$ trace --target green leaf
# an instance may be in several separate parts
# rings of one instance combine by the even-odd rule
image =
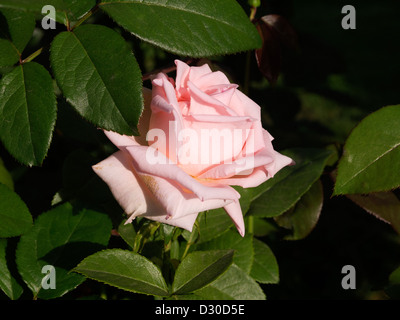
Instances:
[[[367,195],[348,195],[346,196],[359,206],[376,217],[392,225],[396,232],[400,234],[400,201],[397,197],[393,192],[379,192],[377,193],[371,193]]]
[[[400,105],[395,105],[382,108],[363,119],[351,133],[345,144],[343,154],[339,162],[338,169],[337,178],[333,195],[365,193],[384,191],[388,191],[400,186],[400,127],[399,123],[400,115]]]
[[[34,296],[43,299],[49,299],[59,297],[75,288],[85,280],[84,276],[69,271],[85,257],[105,248],[108,243],[111,232],[111,222],[105,214],[90,210],[73,208],[68,202],[38,216],[30,231],[22,236],[18,245],[16,253],[16,260],[19,272]],[[43,289],[41,283],[44,276],[41,269],[46,265],[51,265],[55,267],[56,273],[56,289]]]
[[[256,48],[261,46],[261,39],[256,29],[241,7],[236,1],[224,0],[215,1],[211,0],[196,1],[184,0],[173,0],[169,1],[159,0],[148,0],[144,1],[136,0],[104,0],[98,6],[120,25],[141,39],[176,54],[193,57],[201,57],[239,52]]]
[[[174,294],[187,294],[203,287],[217,278],[231,265],[234,252],[233,250],[211,250],[207,251],[198,251],[188,254],[183,260],[177,268],[172,286],[172,290]]]
[[[0,11],[0,66],[10,66],[18,62],[22,53],[32,36],[35,25],[35,20],[33,15],[26,12],[2,8]]]
[[[25,233],[32,225],[32,217],[26,205],[16,193],[11,190],[6,186],[0,183],[0,237],[11,237],[18,236]]]
[[[125,218],[120,224],[118,227],[118,232],[122,239],[132,248],[134,247],[136,235],[136,232],[132,223],[125,224],[126,220]]]
[[[230,268],[218,279],[207,286],[193,293],[209,300],[265,300],[266,298],[264,293],[258,284],[248,275],[244,271],[234,264],[232,264]]]
[[[23,164],[31,166],[34,165],[41,165],[48,151],[52,138],[52,133],[55,125],[56,119],[57,108],[52,79],[47,70],[41,65],[34,62],[30,62],[25,64],[18,66],[0,80],[0,127],[0,138],[9,152],[19,161]]]
[[[267,284],[273,283],[274,284],[279,282],[279,268],[275,257],[273,253],[269,247],[263,242],[255,238],[253,240],[254,254],[254,258],[250,274],[251,277],[258,282],[262,283]]]
[[[388,284],[386,288],[385,287],[385,292],[389,295],[391,299],[399,299],[400,297],[400,267],[399,267],[396,269],[390,274]]]
[[[2,159],[0,157],[0,183],[4,184],[12,190],[14,190],[14,183],[11,175],[6,168]]]
[[[0,288],[9,298],[13,300],[17,300],[21,295],[23,291],[22,287],[20,286],[12,275],[8,267],[7,258],[7,251],[6,253],[7,245],[7,239],[0,239]]]
[[[97,253],[84,259],[74,270],[90,278],[116,287],[128,291],[150,295],[163,296],[168,296],[168,289],[164,279],[158,267],[146,258],[136,253],[120,249],[109,249]]]
[[[42,10],[43,6],[48,5],[52,5],[56,12],[56,19],[58,22],[66,24],[67,18],[70,20],[77,20],[93,7],[95,6],[97,0],[29,0],[1,0],[0,7],[16,9],[18,10],[32,12],[38,14],[42,14]]]
[[[297,240],[305,238],[314,228],[318,221],[322,209],[323,201],[323,191],[321,182],[319,180],[314,183],[308,192],[304,194],[294,207],[282,215],[275,218],[275,220],[279,225],[288,229],[292,230],[292,235],[285,236],[285,240]]]
[[[257,237],[263,237],[268,235],[271,233],[279,231],[280,228],[272,221],[266,218],[258,218],[250,215],[246,217],[245,222],[246,230],[250,230],[250,222],[253,226],[253,230],[252,234]]]
[[[19,61],[19,56],[14,47],[8,40],[2,39],[0,37],[0,67],[9,66],[13,65],[17,62]]]
[[[136,60],[122,36],[111,29],[100,25],[84,25],[79,27],[73,32],[62,32],[52,41],[50,58],[52,68],[59,87],[70,104],[76,109],[79,114],[95,125],[104,129],[128,135],[138,134],[137,126],[143,107],[142,86],[141,73]]]
[[[328,150],[320,149],[293,149],[281,152],[292,158],[296,163],[294,166],[286,167],[279,171],[275,176],[258,187],[253,189],[253,201],[249,210],[249,214],[260,217],[272,217],[280,215],[290,209],[311,187],[319,178],[323,172],[324,167],[332,152]]]
[[[239,233],[235,230],[229,230],[229,231],[214,239],[208,242],[196,246],[196,250],[215,250],[232,249],[235,251],[233,259],[233,263],[234,263],[247,273],[249,273],[251,268],[254,252],[253,248],[252,235],[245,235],[245,237],[241,237]]]
[[[217,237],[226,232],[234,225],[232,221],[223,208],[218,209],[210,210],[209,211],[200,213],[197,220],[198,227],[199,237],[197,241],[199,243],[206,242]]]

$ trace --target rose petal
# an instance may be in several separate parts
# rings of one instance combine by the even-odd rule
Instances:
[[[164,208],[169,220],[169,218],[174,218],[174,219],[197,213],[222,207],[232,202],[234,200],[216,199],[200,200],[193,192],[184,189],[179,183],[152,175],[148,174],[139,173],[139,175],[147,187],[162,206]]]
[[[127,214],[137,216],[149,212],[154,212],[165,213],[162,207],[146,187],[136,175],[133,167],[131,163],[129,154],[122,151],[118,151],[92,167],[94,171],[102,180],[106,182],[115,198]]]
[[[204,172],[196,178],[201,179],[225,179],[230,178],[236,176],[247,176],[251,174],[255,168],[264,166],[269,165],[275,160],[269,153],[258,152],[255,156],[249,156],[245,158],[238,159],[231,163],[224,163],[216,166]]]
[[[270,178],[268,171],[264,168],[266,167],[261,167],[253,170],[253,172],[249,175],[245,176],[241,176],[237,175],[230,178],[216,180],[215,183],[229,185],[239,186],[243,188],[251,188],[256,187],[263,183]]]
[[[151,104],[151,108],[152,112],[150,120],[149,131],[147,135],[148,144],[159,150],[170,159],[175,162],[177,161],[177,151],[180,145],[178,139],[178,135],[183,127],[183,122],[180,109],[175,94],[175,90],[164,74],[158,74],[156,79],[153,80],[153,98]]]
[[[124,210],[130,216],[126,223],[129,223],[138,216],[143,216],[152,220],[191,230],[199,212],[212,209],[219,208],[230,202],[222,200],[209,200],[202,202],[193,194],[188,194],[179,190],[176,185],[172,184],[167,181],[157,177],[142,176],[137,174],[130,160],[130,155],[123,151],[119,151],[92,167],[94,171],[109,187],[114,197]],[[158,192],[154,194],[149,190],[152,189],[158,188]]]
[[[231,187],[223,186],[214,188],[210,188],[204,185],[193,178],[175,164],[173,163],[162,154],[158,153],[159,158],[158,159],[161,163],[156,164],[152,163],[153,160],[149,158],[149,154],[155,151],[151,147],[137,146],[131,146],[126,148],[132,157],[135,170],[140,174],[147,174],[163,178],[170,181],[175,181],[184,188],[193,192],[201,201],[213,199],[235,200],[241,197],[238,192]]]
[[[270,156],[273,160],[273,161],[266,165],[265,168],[268,172],[269,177],[271,178],[280,170],[284,167],[290,165],[295,165],[294,161],[290,158],[274,150],[272,143],[273,138],[264,128],[263,130],[263,134],[266,145],[265,149],[262,151],[264,155]]]
[[[216,85],[230,85],[230,81],[229,80],[223,72],[219,71],[214,71],[216,72],[212,72],[204,74],[195,78],[194,77],[190,77],[190,79],[200,90],[205,91],[211,86]],[[237,88],[237,85],[233,85],[236,86]]]
[[[239,115],[243,116],[247,116],[251,117],[255,119],[261,120],[261,107],[239,90],[236,90],[234,95],[232,97],[231,102],[229,106]]]
[[[245,234],[245,228],[243,216],[240,205],[241,204],[237,201],[231,203],[224,207],[225,210],[230,217],[234,223],[239,233],[243,238]]]
[[[195,82],[199,78],[204,75],[208,74],[212,72],[207,63],[199,67],[194,66],[190,67],[185,63],[179,60],[174,60],[177,67],[176,74],[176,79],[175,83],[176,87],[176,92],[178,99],[183,99],[188,100],[190,96],[187,90],[187,82],[190,81]]]
[[[222,102],[214,97],[209,95],[202,91],[191,82],[189,80],[187,84],[190,94],[190,98],[189,113],[196,115],[202,114],[203,115],[223,115],[234,116],[238,115],[235,112]],[[229,100],[233,93],[228,92],[227,95],[230,95]]]

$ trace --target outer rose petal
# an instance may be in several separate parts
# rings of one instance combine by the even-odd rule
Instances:
[[[236,202],[233,202],[228,205],[224,207],[225,210],[232,220],[241,236],[243,237],[245,233],[245,228],[242,211],[241,210],[240,204],[237,200]]]
[[[179,227],[192,231],[192,228],[199,212],[222,207],[230,201],[217,200],[201,201],[194,196],[183,193],[167,181],[162,182],[160,178],[156,178],[157,184],[160,191],[156,195],[152,193],[148,187],[149,180],[143,180],[135,171],[131,164],[129,155],[125,152],[119,151],[92,167],[96,174],[106,182],[115,198],[124,210],[130,216],[127,223],[129,223],[138,216],[143,216],[149,219]],[[160,201],[156,198],[161,195]],[[174,217],[171,213],[175,213]],[[168,208],[164,207],[166,204]]]
[[[154,196],[163,207],[167,215],[167,219],[172,218],[177,219],[188,215],[197,214],[200,212],[220,208],[232,202],[234,200],[215,199],[201,200],[193,193],[183,189],[177,182],[155,176],[144,174],[138,174]],[[167,223],[169,221],[163,221]]]
[[[106,182],[115,198],[127,214],[137,216],[149,212],[156,212],[163,213],[162,207],[142,182],[138,178],[133,168],[128,154],[122,151],[118,151],[92,167],[94,171],[102,180]]]
[[[236,90],[234,95],[232,97],[230,105],[229,105],[237,114],[245,116],[249,116],[256,119],[261,120],[261,107],[248,97],[239,90]]]

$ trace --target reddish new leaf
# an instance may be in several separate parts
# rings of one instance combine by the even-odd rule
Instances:
[[[256,49],[255,52],[257,62],[259,69],[266,79],[272,84],[276,83],[280,72],[281,66],[281,46],[278,33],[270,26],[261,19],[257,25],[256,25],[262,39],[262,46],[260,49]]]
[[[299,47],[297,34],[295,30],[292,26],[287,19],[282,16],[275,14],[270,14],[272,15],[267,15],[261,18],[262,21],[267,24],[271,27],[278,33],[281,44],[292,50],[298,50]]]
[[[258,30],[263,41],[263,46],[255,51],[258,66],[261,72],[268,80],[272,84],[277,81],[281,69],[282,55],[282,46],[283,46],[291,50],[298,50],[298,41],[296,32],[287,19],[279,15],[271,14],[262,17],[256,24]]]

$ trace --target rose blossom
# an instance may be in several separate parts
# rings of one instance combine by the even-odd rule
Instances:
[[[232,186],[255,187],[274,176],[280,169],[292,163],[291,159],[275,151],[271,142],[273,138],[261,125],[261,111],[258,105],[238,90],[238,86],[230,83],[227,77],[221,72],[212,72],[208,65],[192,67],[176,59],[176,77],[175,81],[163,73],[158,73],[152,81],[152,91],[144,88],[145,108],[139,122],[140,136],[127,136],[108,131],[104,133],[119,148],[117,152],[93,167],[94,171],[106,182],[117,201],[129,216],[128,223],[138,216],[180,227],[191,231],[199,212],[223,207],[236,226],[240,234],[244,235],[244,222],[239,201],[240,195]]]

